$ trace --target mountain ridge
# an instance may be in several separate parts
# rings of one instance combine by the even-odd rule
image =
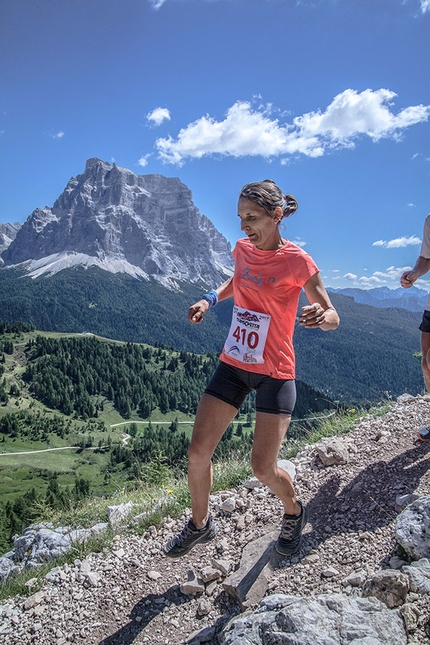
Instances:
[[[338,288],[328,287],[329,293],[336,293],[353,298],[357,303],[370,305],[379,308],[400,308],[410,310],[408,311],[422,312],[426,305],[428,295],[427,291],[413,286],[407,290],[401,287],[392,290],[385,286],[370,289],[350,288]]]
[[[138,175],[130,170],[93,158],[87,161],[84,173],[70,179],[65,189],[51,207],[37,208],[31,214],[2,254],[3,267],[22,267],[27,275],[34,278],[44,275],[52,275],[71,266],[97,266],[112,273],[127,273],[141,280],[155,279],[170,289],[178,289],[181,281],[192,282],[220,283],[232,273],[233,263],[230,244],[206,216],[201,214],[193,202],[191,191],[177,178],[168,178],[158,174]]]

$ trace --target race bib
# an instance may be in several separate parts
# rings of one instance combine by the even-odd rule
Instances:
[[[224,346],[224,353],[244,363],[264,363],[263,355],[270,323],[270,315],[255,312],[235,306],[233,306],[233,310],[232,321],[228,336]]]

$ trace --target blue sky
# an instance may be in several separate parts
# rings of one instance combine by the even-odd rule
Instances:
[[[418,256],[424,218],[430,211],[430,0],[99,0],[3,0],[0,10],[0,222],[23,222],[36,207],[51,206],[71,177],[83,172],[86,159],[95,156],[142,174],[155,173],[178,177],[191,189],[195,204],[233,244],[241,235],[236,210],[238,192],[244,183],[271,178],[299,200],[299,211],[286,222],[283,235],[302,245],[315,258],[327,286],[397,287],[399,275]],[[416,285],[430,289],[430,280],[421,279]]]

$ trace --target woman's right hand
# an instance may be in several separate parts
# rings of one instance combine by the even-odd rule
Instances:
[[[188,316],[189,321],[194,324],[198,324],[202,322],[204,314],[208,311],[209,307],[208,300],[203,299],[192,305],[189,309]]]

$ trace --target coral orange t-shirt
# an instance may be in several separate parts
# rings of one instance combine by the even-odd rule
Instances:
[[[244,238],[238,241],[233,252],[235,267],[233,282],[234,307],[231,328],[220,358],[224,362],[247,371],[269,375],[278,379],[295,379],[295,358],[292,340],[300,291],[309,278],[319,271],[311,256],[299,247],[288,241],[280,248],[275,250],[259,250],[248,239]]]

